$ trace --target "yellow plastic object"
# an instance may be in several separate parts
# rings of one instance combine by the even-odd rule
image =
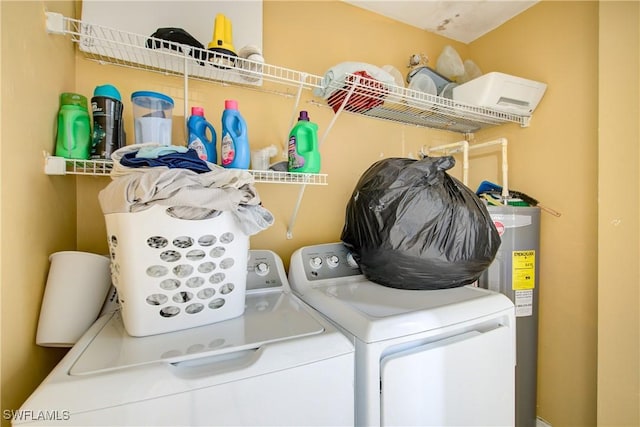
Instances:
[[[237,56],[233,45],[232,34],[232,24],[229,18],[222,14],[217,14],[214,21],[214,26],[212,39],[208,46],[208,50],[209,50],[232,56]]]

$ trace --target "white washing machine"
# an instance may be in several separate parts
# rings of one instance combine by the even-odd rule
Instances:
[[[191,425],[259,426],[281,425],[354,425],[354,348],[348,339],[333,326],[291,293],[281,259],[272,251],[252,250],[249,257],[246,302],[246,310],[243,316],[204,326],[170,333],[135,338],[126,334],[119,311],[103,316],[96,321],[18,411],[20,420],[14,418],[13,425]]]
[[[293,291],[337,326],[354,342],[356,350],[356,424],[362,426],[513,426],[515,417],[515,323],[513,303],[503,294],[471,286],[440,290],[403,290],[386,287],[366,280],[346,247],[340,242],[300,248],[292,256],[289,273],[289,281]]]

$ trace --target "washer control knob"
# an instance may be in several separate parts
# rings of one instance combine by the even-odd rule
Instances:
[[[317,256],[312,258],[311,257],[310,264],[313,269],[319,269],[322,265],[322,258]]]
[[[268,264],[264,262],[259,262],[255,267],[255,273],[260,276],[266,276],[269,272],[270,269]]]
[[[356,261],[351,252],[350,251],[347,255],[347,265],[348,263],[349,267],[356,268],[358,267],[358,265]]]
[[[338,256],[334,255],[330,255],[332,256],[327,257],[327,265],[331,268],[336,268],[339,264],[339,260]]]

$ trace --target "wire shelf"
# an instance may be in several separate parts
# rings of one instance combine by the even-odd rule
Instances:
[[[263,86],[264,82],[270,82],[297,88],[302,86],[306,89],[312,89],[320,84],[320,77],[305,73],[256,61],[151,37],[84,22],[71,18],[63,17],[62,29],[50,31],[71,35],[71,40],[78,45],[81,52],[89,59],[102,63],[138,69],[181,77],[186,75],[191,79],[212,82],[249,86]]]
[[[65,160],[67,171],[68,174],[85,175],[103,175],[110,174],[114,164],[110,161],[104,160],[86,160],[82,161],[74,160]]]
[[[384,84],[378,81],[353,74],[346,74],[344,81],[340,82],[338,87],[330,85],[324,91],[330,95],[325,100],[336,113],[343,111],[364,116],[423,127],[433,128],[461,133],[471,133],[484,128],[511,122],[519,124],[524,127],[529,125],[529,117],[494,110],[465,103],[451,99],[389,84]]]
[[[45,156],[45,173],[51,175],[99,175],[109,176],[113,168],[113,161],[104,159],[87,160],[79,159],[68,159],[56,156]],[[327,179],[328,175],[324,174],[296,173],[270,170],[247,170],[254,178],[256,182],[265,183],[283,184],[328,185]]]
[[[47,13],[47,27],[49,32],[69,35],[88,59],[104,63],[221,84],[231,84],[293,96],[294,91],[324,89],[324,77],[181,44],[84,22],[57,14]],[[348,73],[340,87],[329,87],[331,96],[322,101],[311,100],[314,104],[329,106],[338,114],[344,112],[410,125],[439,129],[461,133],[472,133],[480,129],[507,123],[516,123],[524,127],[528,126],[530,118],[461,102],[377,81]]]
[[[46,175],[64,175],[68,174],[73,175],[94,175],[98,176],[103,175],[109,175],[114,166],[112,160],[100,159],[81,160],[77,159],[69,159],[57,156],[52,156],[45,152],[44,153],[45,162],[44,171]]]
[[[327,174],[320,174],[300,173],[266,170],[248,170],[248,172],[252,174],[257,182],[267,183],[290,184],[321,185],[327,185]]]

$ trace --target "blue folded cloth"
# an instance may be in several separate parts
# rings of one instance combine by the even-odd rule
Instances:
[[[169,146],[141,146],[136,155],[137,158],[152,158],[154,159],[167,154],[178,153],[184,153],[188,151],[188,147],[171,145]]]
[[[188,169],[197,173],[204,173],[212,171],[207,162],[199,158],[197,152],[192,149],[188,149],[185,153],[176,152],[172,152],[168,154],[160,155],[156,158],[140,157],[136,157],[137,152],[132,152],[124,154],[120,161],[121,165],[132,168],[149,167],[157,167],[164,166],[170,168],[179,168]]]

